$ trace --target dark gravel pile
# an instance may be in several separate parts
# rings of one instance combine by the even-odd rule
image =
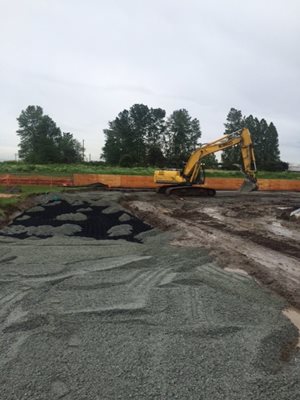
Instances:
[[[7,236],[22,239],[28,238],[33,236],[44,239],[59,234],[91,238],[98,239],[109,239],[113,240],[122,238],[128,241],[139,241],[134,237],[142,232],[149,231],[151,227],[135,217],[124,211],[119,207],[112,209],[108,206],[101,206],[93,205],[86,201],[79,201],[72,204],[66,200],[51,200],[47,204],[34,207],[23,214],[19,217],[8,227],[0,231],[0,236]],[[64,228],[62,229],[52,229],[54,228]],[[31,229],[37,227],[40,229]]]

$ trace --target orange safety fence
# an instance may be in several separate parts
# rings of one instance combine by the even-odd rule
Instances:
[[[22,175],[6,174],[2,174],[0,177],[0,185],[5,185],[9,186],[14,185],[34,185],[57,186],[73,186],[73,177],[64,177],[66,176],[61,177],[29,175]]]
[[[25,176],[9,174],[2,174],[0,177],[0,185],[34,185],[57,186],[83,186],[100,182],[107,185],[111,188],[124,188],[149,189],[158,187],[159,185],[155,184],[153,180],[153,176],[117,175],[93,174],[75,174],[69,177],[60,177],[28,175]],[[300,191],[300,180],[268,179],[258,179],[259,190],[268,191]],[[238,190],[243,182],[243,178],[212,178],[208,177],[204,186],[213,188],[217,190]]]
[[[123,175],[116,175],[94,174],[73,174],[73,181],[75,186],[79,186],[96,183],[100,182],[107,185],[112,188],[126,187],[127,188],[153,188],[157,187],[153,180],[153,176],[145,176]]]
[[[74,185],[79,186],[100,182],[107,185],[112,188],[116,187],[133,188],[155,188],[162,185],[154,184],[153,176],[116,175],[94,174],[74,174],[73,179]],[[258,179],[259,190],[282,191],[300,191],[300,180],[267,179]],[[242,178],[220,178],[206,178],[205,186],[213,188],[217,190],[238,190],[244,181]]]
[[[274,179],[259,179],[258,181],[259,189],[263,191],[300,191],[300,180],[294,180]]]

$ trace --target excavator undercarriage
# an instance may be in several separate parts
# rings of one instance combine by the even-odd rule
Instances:
[[[168,195],[187,196],[215,196],[217,190],[213,189],[199,186],[187,185],[175,185],[171,186],[169,185],[165,185],[167,186],[162,186],[157,189],[157,193],[160,193]]]

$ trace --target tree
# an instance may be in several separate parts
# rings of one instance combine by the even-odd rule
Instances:
[[[16,133],[20,136],[19,151],[19,157],[26,162],[34,163],[65,162],[75,162],[80,161],[80,153],[81,151],[79,143],[73,138],[72,134],[68,133],[62,135],[60,128],[58,128],[55,122],[47,115],[43,115],[43,109],[39,106],[28,106],[25,111],[24,109],[18,118],[19,128]]]
[[[264,158],[263,156],[265,170],[266,169],[277,169],[276,164],[277,164],[281,163],[280,158],[279,144],[278,137],[278,133],[276,128],[272,122],[271,122],[269,126],[267,127],[266,136],[268,139],[265,144],[264,149]]]
[[[234,132],[244,127],[244,118],[241,111],[234,108],[231,108],[227,116],[227,122],[224,124],[225,128],[225,134],[229,134]],[[233,164],[237,163],[241,164],[240,151],[238,147],[233,147],[225,150],[222,153],[221,160],[222,158],[223,167],[226,169],[232,169]]]
[[[130,155],[129,154],[126,154],[122,155],[120,159],[119,164],[122,167],[132,167],[133,165],[133,161]]]
[[[147,150],[147,155],[146,162],[147,160],[147,165],[152,166],[156,166],[161,168],[165,166],[166,160],[161,147],[158,145],[152,145],[154,146],[149,146]]]
[[[278,168],[282,168],[280,158],[278,135],[276,128],[272,122],[268,125],[267,121],[264,119],[259,120],[251,115],[245,119],[245,126],[250,130],[254,148],[255,152],[256,162],[258,169],[273,170]]]
[[[109,128],[104,130],[104,134],[106,138],[102,156],[107,163],[111,165],[116,165],[119,163],[121,156],[126,154],[126,146],[128,149],[132,146],[131,133],[129,119],[129,113],[126,109],[119,114],[117,118],[109,123]]]
[[[244,127],[248,128],[251,134],[258,169],[272,170],[284,168],[284,163],[280,162],[280,157],[278,135],[276,128],[272,122],[268,125],[267,121],[264,119],[259,120],[259,119],[250,115],[246,117],[243,116],[240,110],[232,108],[227,117],[227,122],[225,123],[226,133],[231,133]],[[226,169],[231,169],[234,164],[241,164],[241,155],[239,146],[223,151],[222,156],[223,167]]]
[[[153,165],[161,167],[165,164],[165,158],[163,153],[164,137],[165,130],[166,126],[165,120],[166,112],[162,108],[152,109],[151,107],[149,115],[149,124],[148,124],[145,138],[146,152],[146,159],[147,165]]]
[[[84,161],[83,158],[83,150],[81,145],[79,141],[74,138],[72,134],[68,132],[66,133],[64,132],[61,137],[59,141],[60,156],[61,162],[66,163],[78,163]]]
[[[119,164],[121,159],[124,164],[124,156],[126,155],[125,160],[126,164],[130,158],[132,165],[145,165],[160,162],[163,156],[162,152],[164,125],[165,111],[159,108],[157,109],[150,108],[143,104],[135,104],[128,110],[123,110],[113,121],[109,122],[109,128],[104,130],[105,138],[105,143],[102,156],[108,164],[115,165]]]
[[[60,129],[56,125],[50,117],[43,115],[43,109],[38,106],[28,106],[26,110],[23,110],[17,119],[19,124],[19,129],[17,132],[21,140],[19,146],[20,146],[19,157],[27,162],[36,163],[42,163],[51,161],[59,157],[58,148],[58,141],[61,135]]]
[[[208,169],[213,169],[218,168],[218,161],[215,154],[213,153],[211,154],[210,154],[204,158],[203,159],[203,163],[205,164],[205,168]]]
[[[199,145],[199,141],[201,134],[200,125],[198,119],[192,119],[187,110],[181,109],[173,112],[169,118],[168,117],[165,133],[165,152],[167,160],[169,164],[178,167],[182,167],[182,162],[187,160],[190,155]]]

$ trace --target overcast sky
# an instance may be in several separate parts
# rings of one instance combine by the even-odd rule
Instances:
[[[274,123],[278,130],[282,160],[293,162],[300,162],[300,0],[292,0],[103,0],[0,0],[0,159],[14,159],[18,144],[16,116],[29,105],[40,105],[63,131],[70,131],[80,141],[84,138],[88,154],[95,160],[99,159],[104,140],[102,131],[119,112],[135,103],[144,103],[151,107],[162,107],[170,114],[174,109],[185,108],[200,121],[203,141],[207,142],[223,134],[225,120],[231,106],[241,110],[245,116],[250,114]]]

